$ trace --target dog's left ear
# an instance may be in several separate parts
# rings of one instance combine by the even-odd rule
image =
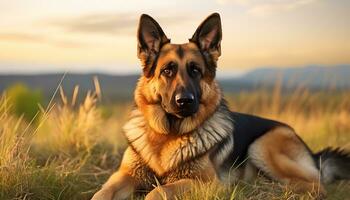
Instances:
[[[160,26],[153,18],[146,14],[142,14],[140,18],[137,36],[138,38],[137,55],[141,62],[143,66],[144,75],[147,77],[151,76],[152,66],[160,50],[163,45],[170,42],[170,39],[168,39]]]
[[[199,48],[200,48],[202,52],[209,54],[216,61],[221,54],[221,47],[222,31],[220,15],[217,13],[213,13],[204,20],[199,26],[194,34],[190,40],[192,42],[196,43]]]

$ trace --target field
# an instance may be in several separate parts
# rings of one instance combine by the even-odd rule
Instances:
[[[117,167],[126,145],[121,129],[123,124],[127,119],[127,113],[132,105],[131,102],[105,105],[99,102],[102,97],[98,88],[97,91],[86,94],[86,98],[81,102],[76,101],[78,90],[73,91],[73,96],[66,97],[63,90],[57,90],[54,96],[62,96],[60,101],[51,101],[46,107],[40,106],[40,112],[36,115],[34,120],[26,120],[22,117],[14,114],[11,100],[5,92],[1,97],[0,104],[0,199],[52,199],[59,200],[89,199],[93,194]],[[299,88],[290,93],[282,93],[280,84],[276,84],[275,88],[271,91],[264,89],[257,89],[252,92],[242,92],[238,94],[225,94],[231,108],[237,111],[245,112],[283,121],[293,126],[297,132],[315,152],[327,146],[339,146],[350,150],[350,91],[336,91],[330,90],[318,92],[311,92],[304,88]],[[189,194],[183,194],[181,199],[313,199],[310,194],[300,195],[294,194],[282,185],[271,182],[263,178],[258,178],[254,183],[246,183],[240,182],[232,186],[221,186],[215,183],[201,185],[197,187]],[[328,199],[350,199],[350,182],[343,181],[327,186]],[[141,198],[136,195],[133,199]]]

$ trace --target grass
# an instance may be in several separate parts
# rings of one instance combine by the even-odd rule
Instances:
[[[51,102],[49,106],[36,115],[36,119],[29,122],[13,114],[10,100],[4,92],[0,100],[0,199],[63,199],[89,199],[93,194],[108,177],[117,168],[126,144],[121,132],[121,128],[126,119],[131,104],[120,104],[104,106],[99,105],[100,91],[97,86],[97,92],[88,93],[84,101],[80,103],[76,102],[78,87],[73,93],[73,97],[67,97],[61,88],[61,102]],[[283,94],[277,83],[272,93],[262,89],[251,92],[243,92],[235,95],[225,94],[233,110],[255,114],[283,121],[293,126],[299,134],[314,151],[319,150],[327,146],[339,146],[350,149],[350,91],[338,92],[331,91],[311,92],[302,88],[297,89],[291,94]],[[193,189],[191,193],[183,194],[180,199],[309,199],[313,199],[310,194],[300,195],[294,194],[282,185],[271,182],[263,178],[258,178],[254,183],[239,182],[232,186],[223,186],[216,183],[201,184]],[[328,199],[345,199],[350,197],[350,182],[343,181],[327,186],[328,194]],[[140,197],[132,197],[136,200]]]

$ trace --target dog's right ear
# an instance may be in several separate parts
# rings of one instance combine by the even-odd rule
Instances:
[[[170,39],[167,38],[160,26],[153,18],[146,14],[142,14],[140,18],[137,36],[138,38],[137,55],[141,62],[143,67],[144,75],[147,77],[151,76],[152,67],[155,60],[160,50],[163,45],[170,42]]]

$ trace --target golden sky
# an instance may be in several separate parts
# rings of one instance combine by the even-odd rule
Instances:
[[[83,72],[96,71],[117,73],[122,72],[134,72],[139,70],[139,63],[136,56],[136,31],[138,18],[143,13],[150,14],[158,21],[169,38],[176,43],[186,42],[192,35],[199,24],[206,16],[213,12],[219,12],[222,18],[223,28],[222,55],[218,66],[224,71],[234,70],[242,71],[253,68],[270,66],[277,67],[284,67],[314,65],[320,65],[331,66],[350,63],[350,0],[344,0],[184,0],[176,1],[154,0],[150,1],[138,0],[13,0],[0,0],[0,72],[26,72],[79,71]]]

